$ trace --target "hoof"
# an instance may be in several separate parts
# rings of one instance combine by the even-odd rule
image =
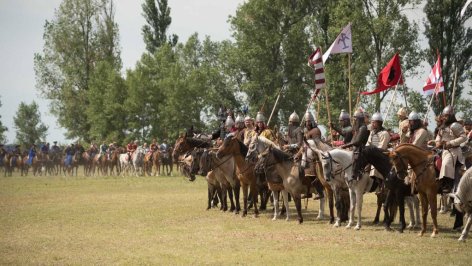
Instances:
[[[303,219],[298,219],[298,224],[302,224],[303,223]]]
[[[351,225],[349,224],[344,227],[347,229],[351,229]]]
[[[315,218],[318,220],[320,220],[324,219],[324,216],[323,215],[319,215]]]
[[[290,221],[289,217],[288,217],[284,220],[286,221]]]
[[[362,229],[360,228],[362,227],[358,225],[353,229],[358,230]]]
[[[334,223],[333,227],[336,228],[340,226],[341,225],[337,222],[335,223]]]
[[[253,218],[258,218],[259,214],[257,213],[253,215]]]
[[[431,238],[435,238],[437,235],[438,234],[434,232],[431,234]]]
[[[277,219],[278,218],[274,217],[273,216],[272,221],[276,221]]]
[[[334,224],[335,221],[332,217],[329,221],[329,224]]]
[[[386,226],[385,227],[385,231],[389,232],[394,231],[390,228],[392,227]]]
[[[466,242],[466,241],[465,237],[461,236],[458,240],[460,242]]]
[[[424,232],[421,232],[417,235],[420,237],[422,237],[424,234]]]

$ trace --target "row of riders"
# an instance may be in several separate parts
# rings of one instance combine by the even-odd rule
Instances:
[[[163,165],[166,166],[167,174],[170,175],[172,168],[171,147],[164,142],[159,145],[154,138],[152,142],[149,146],[145,142],[141,147],[138,140],[128,143],[125,148],[118,146],[116,142],[110,143],[108,146],[104,141],[99,147],[93,142],[87,150],[79,143],[72,143],[63,148],[57,145],[57,141],[53,141],[54,145],[51,148],[49,143],[44,143],[38,149],[36,144],[31,145],[30,150],[21,151],[20,144],[6,150],[3,144],[0,144],[0,161],[4,168],[4,176],[11,176],[14,169],[16,168],[20,171],[22,176],[27,174],[31,167],[33,175],[56,175],[60,173],[72,175],[77,175],[78,165],[83,165],[84,169],[84,175],[88,176],[97,174],[102,175],[110,175],[129,174],[129,170],[136,174],[158,175],[160,171],[165,171],[159,166]]]
[[[248,116],[227,117],[218,130],[210,136],[197,135],[191,130],[176,141],[173,157],[179,160],[183,172],[193,181],[196,173],[205,176],[208,182],[208,209],[217,195],[223,210],[228,210],[227,197],[229,196],[232,211],[239,212],[239,191],[242,186],[244,207],[242,215],[247,215],[248,207],[253,205],[256,217],[259,211],[257,205],[265,209],[271,190],[274,207],[274,220],[280,215],[278,204],[279,192],[282,192],[285,210],[288,219],[288,193],[294,199],[299,222],[304,221],[301,212],[301,198],[312,198],[313,193],[317,194],[316,199],[320,199],[319,219],[324,217],[324,200],[328,198],[330,210],[330,222],[338,226],[346,220],[348,228],[354,225],[354,216],[357,209],[357,230],[361,228],[362,194],[375,191],[378,199],[376,216],[374,222],[378,222],[382,205],[385,213],[384,224],[388,231],[398,209],[400,214],[401,232],[406,228],[404,213],[406,203],[410,210],[411,228],[419,223],[419,199],[421,204],[422,223],[420,235],[425,234],[428,212],[430,208],[433,222],[433,236],[437,236],[437,194],[460,193],[461,179],[472,179],[470,148],[472,136],[470,119],[461,122],[457,121],[453,108],[448,105],[437,119],[437,126],[434,133],[427,130],[427,121],[421,119],[419,114],[413,111],[408,113],[406,108],[401,108],[397,113],[399,120],[399,133],[392,133],[383,127],[383,118],[379,112],[371,116],[359,109],[354,113],[352,127],[350,115],[343,110],[339,117],[339,125],[331,124],[332,131],[329,137],[324,138],[312,114],[308,111],[304,117],[304,128],[300,127],[300,117],[294,112],[289,118],[288,130],[285,134],[267,128],[263,114],[259,111],[255,120]],[[455,217],[453,228],[458,231],[463,227],[463,205],[454,205],[452,213]],[[464,240],[472,222],[470,214],[460,239]],[[444,200],[443,209],[450,205]]]

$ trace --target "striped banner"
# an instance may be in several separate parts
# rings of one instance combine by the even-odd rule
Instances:
[[[308,65],[312,67],[314,70],[314,74],[315,92],[319,92],[319,90],[325,87],[325,79],[324,68],[322,58],[322,54],[320,48],[317,48],[316,51],[311,54],[308,59]]]

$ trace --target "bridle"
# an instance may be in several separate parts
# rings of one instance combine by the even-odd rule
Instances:
[[[416,176],[416,178],[420,177],[422,175],[426,172],[425,170],[431,165],[433,164],[434,158],[435,157],[432,157],[428,159],[423,160],[417,164],[415,165],[410,164],[405,161],[405,157],[400,154],[401,153],[395,152],[395,157],[399,158],[401,163],[402,169],[400,172],[394,163],[394,165],[395,171],[396,169],[397,174],[400,179],[404,180],[407,175],[409,170],[413,170],[413,172],[415,168],[419,166],[424,165],[423,169],[422,170],[419,175]],[[410,166],[410,167],[407,166],[411,165]]]

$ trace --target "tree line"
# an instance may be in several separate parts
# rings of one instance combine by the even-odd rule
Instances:
[[[104,140],[123,142],[136,138],[148,140],[153,137],[175,139],[183,129],[192,126],[207,131],[217,126],[217,110],[222,105],[236,110],[247,104],[252,115],[262,109],[268,117],[280,89],[284,88],[275,112],[274,124],[286,124],[289,114],[295,111],[301,115],[305,110],[314,86],[312,70],[306,66],[307,58],[315,46],[326,50],[344,26],[352,21],[353,52],[351,59],[350,80],[354,95],[361,90],[371,90],[380,71],[396,52],[400,52],[405,78],[426,79],[417,75],[417,66],[424,62],[433,66],[438,51],[441,55],[447,103],[451,100],[454,72],[457,71],[456,97],[457,109],[470,116],[472,111],[470,104],[462,99],[464,86],[471,78],[472,30],[464,24],[472,15],[470,7],[462,18],[459,12],[467,0],[442,1],[438,0],[345,0],[323,1],[249,0],[239,6],[235,14],[228,16],[233,40],[214,41],[208,36],[201,38],[197,32],[182,43],[176,34],[167,32],[171,22],[171,9],[166,0],[147,0],[141,5],[146,24],[141,28],[146,50],[133,68],[122,74],[118,26],[115,20],[115,2],[111,0],[63,0],[52,19],[45,22],[43,51],[34,55],[37,88],[43,97],[51,101],[51,111],[57,118],[60,125],[66,129],[68,138],[78,138],[85,141]],[[338,55],[330,58],[325,66],[331,111],[335,116],[348,107],[348,56]],[[419,25],[407,18],[405,11],[424,4],[424,36],[428,39],[429,47],[419,47]],[[398,88],[405,91],[410,108],[425,112],[426,99],[417,92],[418,88],[405,87]],[[360,97],[360,104],[371,113],[379,110],[381,104],[392,90],[388,90],[374,96]],[[326,124],[326,103],[323,92],[320,96],[320,122]],[[439,101],[433,106],[436,114],[443,108],[443,102]]]

